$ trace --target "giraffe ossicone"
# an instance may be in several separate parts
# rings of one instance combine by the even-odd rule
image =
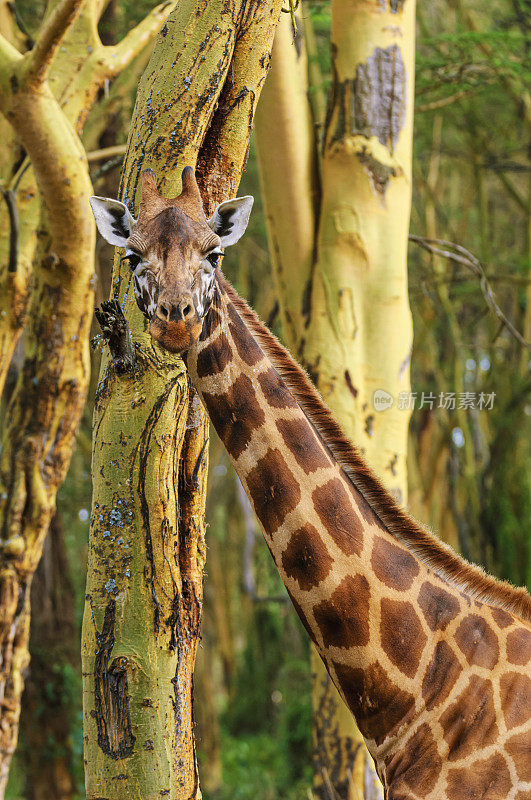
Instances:
[[[149,320],[152,337],[164,347],[182,353],[192,380],[232,460],[262,526],[265,538],[294,606],[366,740],[389,800],[529,800],[531,796],[531,596],[491,577],[458,556],[401,510],[373,475],[354,446],[349,443],[303,371],[222,276],[215,256],[223,245],[236,242],[246,227],[253,198],[226,201],[207,221],[192,169],[183,171],[183,194],[172,200],[161,197],[153,173],[145,171],[138,221],[114,200],[93,197],[92,203],[100,233],[115,245],[119,237],[141,277],[137,301]]]

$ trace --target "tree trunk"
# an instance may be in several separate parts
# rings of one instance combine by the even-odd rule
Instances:
[[[2,302],[8,305],[0,309],[0,388],[3,383],[15,344],[27,320],[23,362],[5,416],[0,464],[0,697],[0,798],[4,795],[11,758],[16,746],[24,676],[29,660],[28,647],[31,583],[55,509],[56,493],[67,472],[76,431],[85,401],[89,376],[88,339],[93,306],[94,224],[87,201],[92,191],[86,157],[77,135],[101,84],[128,63],[164,21],[159,11],[140,23],[117,47],[105,49],[97,37],[97,2],[77,0],[51,2],[32,49],[23,55],[1,34],[0,39],[0,110],[12,127],[18,147],[25,154],[23,165],[8,167],[8,186],[15,210],[24,215],[18,238],[18,255],[2,262]],[[13,223],[4,220],[0,232],[0,255],[5,256],[6,242],[12,239]],[[32,267],[34,272],[31,293],[28,288]]]
[[[352,441],[363,451],[370,465],[401,503],[407,503],[406,455],[409,412],[399,407],[399,392],[409,392],[409,368],[412,334],[407,288],[406,256],[411,188],[411,157],[414,61],[414,2],[336,0],[332,4],[332,58],[333,82],[329,98],[321,166],[322,187],[313,208],[319,208],[317,235],[312,230],[311,209],[293,204],[287,225],[283,197],[292,194],[298,197],[300,189],[312,181],[313,158],[307,153],[302,173],[285,161],[278,170],[279,161],[292,151],[288,100],[277,102],[286,79],[279,66],[289,58],[290,35],[276,39],[271,76],[266,85],[257,122],[257,140],[267,212],[272,256],[286,338],[292,351],[302,360],[327,403]],[[315,765],[314,794],[319,798],[371,798],[379,796],[375,775],[362,739],[318,658],[312,657]],[[293,103],[300,80],[296,70],[290,73]],[[306,154],[309,135],[305,135],[301,151]],[[316,253],[308,268],[308,251]]]
[[[42,208],[43,199],[39,192],[34,163],[23,148],[19,131],[15,128],[15,146],[9,142],[8,157],[2,169],[5,191],[9,194],[10,208],[16,216],[15,227],[6,205],[2,204],[0,219],[0,262],[3,268],[0,273],[0,391],[3,385],[15,346],[26,323],[30,302],[30,282],[33,269],[39,267],[32,262],[40,256],[36,252],[38,231],[41,238],[48,234],[48,224]],[[49,77],[47,84],[69,124],[73,125],[78,135],[82,132],[85,121],[97,97],[98,91],[104,83],[116,77],[146,45],[163,23],[171,7],[169,3],[159,5],[115,47],[104,47],[98,35],[97,25],[102,6],[94,0],[85,0],[70,28],[64,32],[63,45],[55,55],[49,66]],[[11,20],[5,12],[0,18],[0,31],[8,41],[21,44],[6,28]],[[50,0],[45,22],[61,3],[56,0]],[[13,258],[10,254],[15,242],[17,251]]]
[[[206,416],[187,380],[182,360],[153,344],[129,290],[128,270],[115,258],[113,294],[120,297],[135,341],[136,368],[119,378],[107,354],[103,357],[95,411],[93,471],[94,483],[85,610],[82,639],[84,690],[84,734],[87,800],[102,798],[191,800],[200,796],[194,748],[192,702],[192,677],[201,616],[203,563],[205,558],[204,513],[207,454]],[[162,191],[171,197],[178,194],[182,167],[196,163],[207,214],[219,200],[234,196],[244,166],[254,109],[267,68],[280,2],[195,2],[183,0],[164,25],[139,87],[121,183],[121,198],[133,209],[140,199],[136,191],[143,168],[154,167]]]
[[[31,579],[38,563],[54,509],[56,493],[66,473],[74,441],[74,436],[84,403],[88,378],[88,335],[91,313],[94,229],[85,200],[91,188],[87,167],[77,137],[62,113],[46,82],[46,67],[58,38],[47,36],[24,58],[4,40],[0,41],[1,110],[13,126],[33,164],[39,188],[45,202],[50,235],[41,240],[25,346],[25,357],[7,410],[0,467],[0,522],[2,538],[0,557],[0,644],[1,656],[0,684],[2,699],[0,719],[0,798],[4,794],[10,761],[16,745],[24,671],[28,663],[29,612]]]

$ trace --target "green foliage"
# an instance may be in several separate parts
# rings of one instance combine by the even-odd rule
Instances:
[[[306,634],[291,607],[274,603],[260,603],[245,633],[245,646],[238,664],[234,693],[221,717],[221,746],[223,783],[216,800],[267,798],[271,800],[301,800],[307,796],[307,789],[311,782],[311,677],[309,663],[309,645]]]
[[[224,783],[219,795],[219,800],[276,800],[305,800],[311,780],[310,759],[305,766],[305,772],[298,780],[293,778],[285,752],[282,747],[283,743],[266,732],[250,735],[245,738],[235,738],[228,734],[224,737],[223,766]]]
[[[529,283],[529,127],[525,120],[525,93],[529,79],[529,21],[522,2],[468,0],[464,3],[435,0],[429,4],[418,3],[418,27],[412,232],[456,241],[480,257],[500,305],[519,331],[531,330],[526,295]],[[518,343],[488,310],[478,279],[461,265],[429,255],[412,245],[410,249],[410,298],[414,316],[413,387],[417,394],[462,391],[496,393],[493,411],[418,409],[413,414],[410,462],[422,462],[420,491],[429,507],[443,506],[440,515],[429,521],[436,527],[450,517],[464,551],[500,575],[531,586],[531,500],[528,359]],[[234,673],[225,675],[220,663],[218,634],[213,635],[214,693],[221,724],[222,785],[215,800],[304,800],[311,781],[310,678],[307,637],[290,606],[282,602],[253,602],[243,589],[242,562],[245,541],[231,472],[227,471],[215,492],[208,537],[217,536],[228,593],[226,614],[235,655]],[[255,158],[252,150],[240,194],[254,194],[256,201],[248,232],[236,248],[229,248],[223,270],[262,316],[278,326]],[[79,630],[83,605],[88,524],[81,512],[90,508],[90,401],[82,424],[78,449],[59,497],[76,600],[76,619]],[[58,662],[46,691],[50,704],[69,705],[77,784],[82,798],[82,742],[79,675]],[[331,83],[329,42],[330,6],[320,1],[302,4],[315,29],[318,61],[327,86]],[[129,0],[111,6],[100,27],[112,41],[119,38],[155,4]],[[260,598],[282,596],[284,590],[265,545],[257,538],[252,561],[256,592]],[[12,769],[8,798],[24,797],[24,747]],[[30,29],[44,10],[44,3],[17,0],[17,7]],[[207,604],[222,603],[221,597],[208,595],[214,567],[207,561]],[[433,479],[439,440],[446,468]],[[113,193],[116,171],[98,193]],[[466,445],[457,447],[452,436],[460,428]],[[427,429],[432,431],[433,450],[425,442]],[[126,129],[116,131],[117,141],[125,141]],[[50,741],[48,753],[52,760],[55,746]],[[211,472],[211,489],[219,478]],[[472,12],[475,29],[466,20]],[[92,372],[97,375],[96,352]]]
[[[518,331],[530,333],[527,293],[529,278],[529,165],[527,149],[530,135],[526,96],[529,86],[529,21],[521,12],[520,5],[502,0],[491,6],[455,0],[418,7],[414,180],[412,230],[415,234],[455,241],[480,258],[500,307]],[[434,426],[432,454],[441,436],[447,464],[444,484],[430,485],[431,475],[420,476],[427,504],[436,504],[435,492],[441,492],[441,512],[450,510],[462,552],[496,574],[519,584],[529,581],[531,559],[528,536],[531,509],[529,503],[529,423],[529,395],[528,362],[521,345],[488,307],[478,278],[458,263],[428,255],[413,244],[410,249],[410,282],[415,338],[412,360],[412,383],[420,398],[422,392],[491,393],[496,394],[492,410],[454,409],[413,412],[411,458],[421,458],[426,426]],[[443,516],[428,521],[439,529]]]

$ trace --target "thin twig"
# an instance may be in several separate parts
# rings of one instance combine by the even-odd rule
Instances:
[[[415,106],[415,112],[422,112],[436,110],[473,94],[474,90],[460,90],[450,96],[421,105]]]
[[[435,255],[443,257],[463,265],[479,278],[481,291],[489,308],[520,344],[524,347],[531,349],[531,343],[527,342],[502,311],[495,299],[494,294],[490,286],[482,264],[472,253],[462,246],[447,240],[435,239],[429,239],[411,234],[408,239],[414,242],[427,251]],[[447,248],[451,248],[456,252],[453,252]]]
[[[91,177],[93,184],[95,184],[99,178],[106,174],[123,163],[124,155],[118,155],[103,164],[97,169],[95,171]]]
[[[87,153],[87,159],[89,163],[100,161],[112,158],[116,156],[125,154],[127,148],[127,144],[121,144],[93,151]]]
[[[20,230],[18,210],[16,202],[16,194],[14,190],[10,189],[3,192],[3,196],[7,206],[8,210],[10,226],[9,249],[8,272],[13,273],[17,270],[19,246],[19,234]]]
[[[8,272],[13,273],[17,272],[19,250],[20,224],[16,195],[19,186],[23,176],[31,165],[31,161],[27,158],[23,166],[19,171],[14,184],[11,188],[3,191],[2,195],[7,205],[10,227],[8,267]]]
[[[527,286],[531,284],[531,278],[504,274],[497,275],[493,274],[487,274],[487,280],[492,283],[506,283],[518,286]],[[475,286],[472,277],[465,275],[452,275],[454,276],[437,277],[431,276],[429,280],[430,285],[461,284],[470,284]],[[420,290],[420,285],[410,282],[409,287],[416,290]],[[427,280],[425,274],[422,279],[422,283]]]
[[[12,187],[12,191],[16,193],[22,179],[24,175],[31,165],[31,160],[27,157],[23,166],[19,171],[17,176],[15,182]]]

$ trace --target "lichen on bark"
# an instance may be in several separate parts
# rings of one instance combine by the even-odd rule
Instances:
[[[208,456],[208,430],[205,412],[186,375],[182,360],[154,345],[130,291],[130,271],[116,257],[112,285],[113,299],[119,301],[131,332],[136,358],[135,369],[118,375],[106,349],[96,395],[93,464],[94,487],[89,546],[89,562],[83,630],[84,730],[87,799],[191,800],[200,797],[193,732],[192,679],[201,621],[203,568],[205,557],[204,503]],[[254,109],[267,69],[274,30],[280,13],[280,2],[182,1],[169,17],[140,82],[121,181],[121,198],[133,211],[138,207],[141,172],[151,166],[165,195],[179,194],[182,167],[196,164],[206,212],[218,202],[234,196],[245,162]],[[100,735],[118,720],[112,703],[106,702],[109,673],[118,674],[121,694],[119,708],[121,745],[109,753],[108,738]],[[104,648],[110,650],[112,617],[113,643],[102,671],[98,636],[108,630]],[[124,709],[127,696],[130,726]]]

